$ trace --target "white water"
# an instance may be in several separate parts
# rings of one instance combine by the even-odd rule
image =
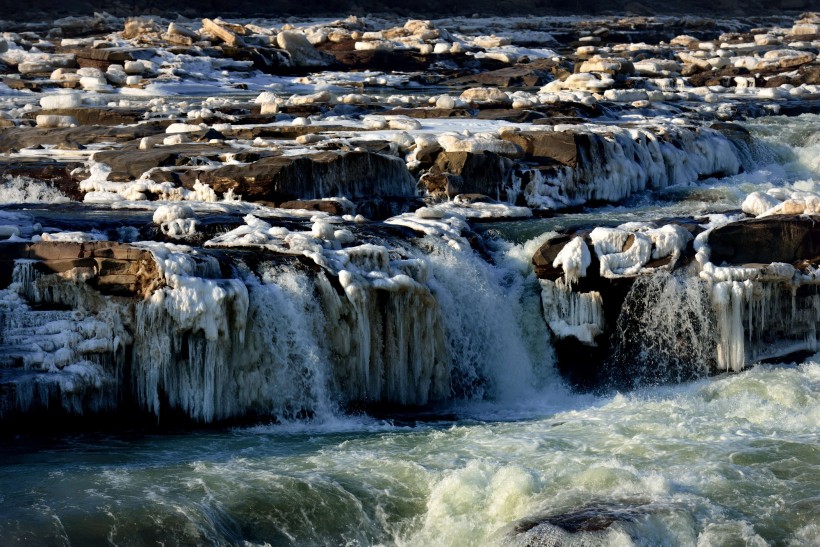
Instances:
[[[518,519],[616,503],[639,504],[635,521],[616,523],[597,536],[601,545],[814,545],[820,540],[818,430],[820,423],[820,364],[812,360],[798,367],[767,367],[679,386],[604,397],[570,395],[556,388],[543,392],[541,405],[486,405],[462,407],[459,420],[404,426],[357,418],[338,420],[317,428],[309,425],[260,427],[223,432],[141,437],[72,436],[51,444],[1,448],[4,464],[0,470],[0,533],[5,545],[21,545],[32,531],[45,543],[93,543],[100,542],[231,543],[291,545],[496,545]]]

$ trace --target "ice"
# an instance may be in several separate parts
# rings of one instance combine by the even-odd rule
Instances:
[[[62,94],[45,96],[40,99],[40,104],[44,110],[64,109],[80,107],[82,104],[82,96],[77,93],[68,93]]]
[[[198,223],[193,210],[189,205],[183,204],[176,204],[172,205],[162,205],[157,208],[153,215],[153,222],[160,225],[162,232],[171,237],[176,238],[190,236],[196,233],[196,228]]]
[[[562,167],[547,175],[538,171],[529,176],[529,180],[521,189],[529,207],[555,208],[581,204],[593,200],[616,202],[645,189],[662,189],[675,184],[692,184],[704,175],[723,176],[737,174],[741,168],[741,154],[731,141],[716,131],[703,128],[681,128],[669,123],[655,127],[625,129],[609,126],[556,126],[555,131],[570,131],[590,140],[590,145],[576,167]]]
[[[543,279],[539,281],[541,285],[541,296],[545,318],[553,334],[561,338],[572,337],[587,345],[595,345],[595,337],[603,333],[604,323],[603,301],[600,293],[595,291],[585,292],[573,292],[568,283],[548,281]]]
[[[582,237],[577,236],[567,243],[558,254],[553,262],[553,267],[562,267],[564,274],[564,279],[567,285],[571,287],[572,284],[577,283],[580,277],[585,277],[587,269],[591,262],[591,256],[586,243]]]
[[[741,206],[743,212],[756,216],[759,216],[774,208],[781,203],[781,201],[772,196],[762,192],[753,192],[745,198]]]

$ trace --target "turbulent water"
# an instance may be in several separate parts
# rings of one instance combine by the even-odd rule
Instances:
[[[754,135],[769,145],[756,152],[752,167],[739,175],[632,197],[627,203],[537,221],[497,223],[480,226],[496,264],[491,266],[472,251],[457,250],[429,236],[408,252],[427,262],[429,287],[438,302],[448,355],[454,355],[457,400],[428,414],[385,420],[339,413],[324,363],[328,360],[320,329],[305,318],[318,314],[307,281],[292,272],[272,269],[251,285],[251,320],[266,327],[257,334],[277,341],[276,356],[288,364],[268,383],[282,390],[280,416],[293,415],[293,421],[249,428],[164,434],[78,435],[47,439],[4,440],[0,448],[0,545],[38,544],[453,545],[515,544],[515,535],[567,515],[597,515],[600,526],[574,534],[554,530],[539,538],[545,545],[820,545],[820,353],[798,365],[759,365],[740,373],[624,393],[577,394],[564,387],[552,367],[552,352],[540,313],[537,285],[526,268],[531,254],[548,231],[576,224],[606,224],[735,210],[749,191],[784,185],[811,190],[818,175],[816,115],[786,120],[775,118],[748,123]],[[682,328],[713,337],[711,327],[697,316],[697,290],[676,285],[675,279],[658,279],[643,292],[672,307],[691,307]],[[643,359],[645,367],[678,367],[664,359],[663,348],[679,337],[667,330],[626,355]],[[632,310],[646,329],[664,330],[675,314],[646,314],[647,302],[635,301]],[[268,346],[249,341],[243,359],[249,363],[263,360]],[[694,361],[711,359],[705,344],[690,353]],[[13,181],[0,190],[17,196],[21,188]],[[312,408],[309,421],[287,409]],[[18,196],[17,201],[49,201],[44,195]]]
[[[637,545],[816,545],[819,540],[820,472],[817,426],[820,419],[820,363],[811,360],[799,366],[756,368],[739,375],[721,377],[674,387],[603,397],[571,395],[557,388],[513,405],[457,407],[458,420],[399,425],[349,417],[320,424],[295,424],[209,433],[129,437],[73,437],[25,449],[4,446],[0,474],[0,533],[6,545],[28,545],[31,539],[50,544],[202,544],[343,545],[471,545],[503,542],[511,522],[527,517],[562,513],[584,506],[626,504],[637,508],[632,521],[615,523],[595,538],[602,544]]]

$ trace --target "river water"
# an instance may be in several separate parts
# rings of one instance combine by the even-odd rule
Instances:
[[[478,363],[495,385],[490,401],[475,396],[433,409],[432,413],[381,419],[329,410],[316,413],[312,419],[251,427],[149,435],[144,433],[67,435],[55,438],[4,439],[0,451],[0,545],[193,544],[274,545],[488,545],[509,543],[514,533],[548,517],[570,513],[596,514],[614,521],[611,526],[561,537],[561,545],[820,545],[820,354],[801,363],[756,366],[743,372],[671,386],[649,387],[626,393],[579,394],[566,388],[553,370],[545,325],[533,326],[531,282],[524,272],[533,237],[570,225],[611,223],[735,210],[749,191],[784,185],[811,190],[819,173],[815,116],[786,119],[771,118],[746,124],[769,147],[754,169],[738,176],[636,197],[623,204],[530,222],[485,225],[479,229],[492,232],[497,265],[485,270],[447,250],[431,250],[431,274],[446,326],[463,338],[449,342]],[[468,279],[475,292],[459,290],[459,279]],[[468,355],[470,348],[481,346],[481,355]]]

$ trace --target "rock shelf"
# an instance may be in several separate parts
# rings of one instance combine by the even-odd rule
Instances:
[[[207,18],[116,17],[104,13],[46,24],[6,23],[0,39],[0,196],[5,196],[0,222],[0,423],[36,413],[102,414],[127,404],[155,418],[170,415],[201,423],[265,416],[288,418],[308,416],[329,389],[341,405],[421,407],[456,397],[490,398],[504,388],[505,377],[492,375],[481,359],[505,359],[488,341],[499,328],[491,324],[474,336],[475,352],[461,345],[468,321],[450,300],[465,299],[463,273],[487,296],[499,282],[496,243],[476,232],[476,222],[537,219],[711,180],[728,180],[755,169],[773,150],[741,125],[758,117],[820,113],[820,15],[708,21],[683,17],[408,19],[352,16],[332,21]],[[820,204],[816,194],[775,190],[753,193],[735,215],[565,230],[542,245],[522,275],[542,292],[538,321],[553,341],[560,371],[575,385],[660,381],[740,369],[752,361],[816,349],[818,238],[814,225]],[[633,332],[650,328],[655,308],[680,309],[680,328],[637,342]],[[698,335],[703,352],[687,352],[686,337]],[[481,312],[492,316],[505,302],[500,296]],[[641,374],[622,368],[627,363],[643,362]]]

